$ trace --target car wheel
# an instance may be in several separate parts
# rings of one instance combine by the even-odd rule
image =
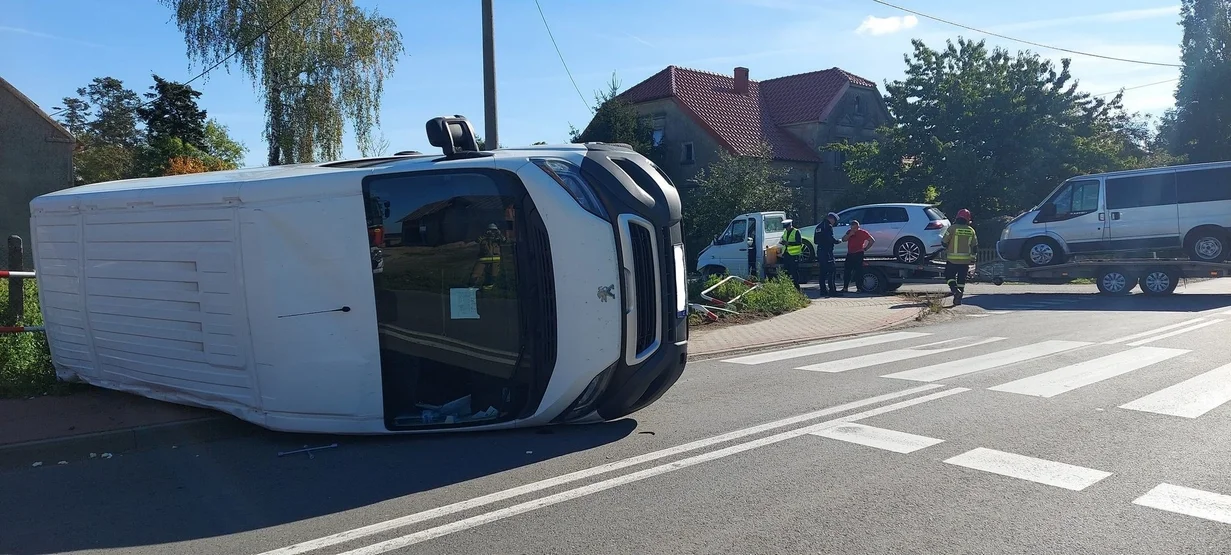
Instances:
[[[1187,242],[1186,249],[1190,260],[1205,262],[1220,262],[1227,259],[1228,255],[1227,239],[1225,233],[1213,228],[1205,228],[1194,231]]]
[[[1025,252],[1023,258],[1028,266],[1037,267],[1061,264],[1064,260],[1064,255],[1058,244],[1053,240],[1049,238],[1036,238],[1028,242],[1024,248]]]
[[[726,268],[718,266],[707,266],[701,270],[702,278],[704,281],[708,281],[711,277],[718,276],[724,276],[727,272]]]
[[[881,294],[885,292],[888,284],[886,277],[880,270],[867,270],[863,273],[858,285],[859,292],[873,294]]]
[[[1148,295],[1163,295],[1172,293],[1177,288],[1179,277],[1176,271],[1162,268],[1148,270],[1140,279],[1140,286],[1143,292]]]
[[[1123,295],[1128,294],[1137,283],[1137,278],[1131,275],[1119,268],[1109,268],[1101,271],[1096,283],[1098,290],[1102,293],[1112,295]]]
[[[894,248],[894,258],[900,262],[908,264],[915,264],[924,258],[925,254],[925,247],[921,241],[913,237],[909,237],[898,241]]]

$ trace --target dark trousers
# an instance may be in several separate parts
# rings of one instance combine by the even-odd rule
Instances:
[[[837,293],[836,280],[836,263],[830,254],[827,258],[822,258],[819,262],[819,275],[818,280],[822,295],[831,295]]]
[[[862,251],[857,253],[848,253],[845,258],[844,263],[844,280],[843,291],[847,290],[852,281],[856,284],[856,289],[858,289],[859,284],[862,280],[862,271],[864,256]]]
[[[947,284],[952,292],[956,294],[960,293],[964,293],[964,288],[969,270],[969,265],[951,262],[947,262],[945,267],[944,274]]]
[[[783,257],[783,264],[787,273],[788,273],[797,289],[800,287],[801,281],[801,274],[799,264],[799,257],[794,255],[784,254]]]

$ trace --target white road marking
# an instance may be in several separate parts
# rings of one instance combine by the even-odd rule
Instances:
[[[1130,372],[1190,352],[1186,350],[1149,347],[1139,347],[1133,349],[1082,362],[1047,372],[1031,376],[989,388],[989,390],[1048,398]]]
[[[991,316],[991,314],[971,314],[968,316],[978,318],[983,318]]]
[[[1231,525],[1231,496],[1163,483],[1133,501],[1133,504],[1218,522]]]
[[[887,351],[799,367],[798,370],[805,370],[830,373],[835,373],[889,363],[961,349],[1007,339],[1002,337],[991,337],[971,344],[929,349],[924,349],[927,345],[912,348]],[[960,338],[936,343],[930,345],[950,343],[966,338]]]
[[[1107,472],[1053,461],[983,448],[977,448],[944,461],[946,463],[1005,476],[1016,478],[1076,491],[1080,491],[1111,475]]]
[[[998,315],[1009,314],[1013,312],[1014,311],[1006,310],[989,310],[991,311],[986,311],[987,314]]]
[[[1220,315],[1227,316],[1231,316],[1231,311],[1228,311],[1220,313]]]
[[[424,530],[342,553],[341,555],[377,555],[521,514],[649,478],[805,435],[832,427],[942,398],[969,390],[964,388],[953,388],[878,408],[735,445],[587,485]]]
[[[1205,318],[1196,318],[1190,320],[1138,333],[1104,342],[1104,344],[1114,344],[1127,342],[1175,329],[1205,321]]]
[[[821,344],[769,352],[725,360],[723,362],[747,365],[755,365],[808,356],[887,343],[928,336],[930,333],[908,332],[894,332],[885,334],[850,339]]]
[[[1196,418],[1231,400],[1231,364],[1228,364],[1120,406],[1124,409],[1189,418]]]
[[[863,407],[944,387],[940,384],[930,384],[897,392],[876,396],[726,433],[637,456],[632,457],[554,477],[409,515],[330,535],[286,547],[265,552],[259,555],[289,555],[305,553],[405,527],[429,520],[477,508],[509,499],[649,462],[735,440],[772,430]]]
[[[1037,358],[1090,345],[1089,342],[1052,340],[995,352],[983,355],[955,360],[915,369],[889,374],[881,377],[927,382],[951,378]]]
[[[1224,320],[1212,320],[1169,332],[1156,336],[1132,342],[1126,345],[1135,347],[1189,332],[1222,322]]]
[[[848,423],[811,433],[813,435],[847,442],[903,454],[910,453],[942,442],[944,440],[892,430],[852,423]]]

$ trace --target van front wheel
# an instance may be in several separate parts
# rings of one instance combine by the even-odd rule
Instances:
[[[1057,243],[1053,240],[1049,238],[1044,237],[1030,240],[1025,246],[1024,259],[1028,266],[1035,267],[1054,265],[1063,263],[1064,259],[1064,254]]]
[[[1210,262],[1220,262],[1227,259],[1228,251],[1226,234],[1219,230],[1211,228],[1203,228],[1193,232],[1186,244],[1186,249],[1190,259],[1195,261]]]

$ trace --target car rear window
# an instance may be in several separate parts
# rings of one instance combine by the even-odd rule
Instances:
[[[938,220],[943,220],[947,218],[943,212],[938,209],[934,207],[926,207],[924,210],[927,216],[933,221]]]

